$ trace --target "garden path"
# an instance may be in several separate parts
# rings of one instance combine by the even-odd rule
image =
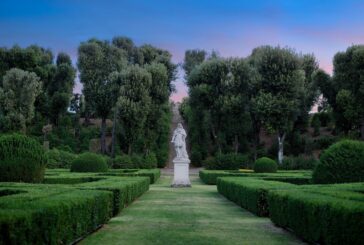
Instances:
[[[270,219],[258,217],[224,198],[216,191],[216,186],[206,185],[201,182],[197,175],[191,176],[192,188],[170,188],[171,176],[163,174],[156,184],[151,185],[150,190],[115,217],[110,220],[108,224],[82,241],[80,244],[93,245],[125,244],[129,245],[158,244],[164,245],[177,244],[207,245],[222,244],[247,244],[251,245],[256,244],[262,245],[269,244],[304,244],[288,232],[273,225]]]

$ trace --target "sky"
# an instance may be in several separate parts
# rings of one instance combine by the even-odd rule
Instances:
[[[332,58],[337,52],[346,50],[348,46],[364,43],[364,1],[338,0],[229,0],[64,0],[0,0],[0,46],[9,47],[17,44],[23,47],[34,44],[49,48],[55,53],[62,51],[68,53],[76,64],[77,58],[77,48],[80,43],[94,37],[109,40],[116,36],[126,36],[132,38],[138,46],[147,43],[167,50],[172,54],[174,63],[183,63],[184,51],[190,49],[204,49],[210,52],[214,50],[224,57],[246,57],[251,53],[252,49],[260,45],[287,46],[293,48],[298,52],[315,54],[321,68],[332,74]],[[170,97],[173,101],[179,101],[189,93],[183,78],[183,71],[179,70],[179,78],[174,82],[178,91]],[[81,85],[77,82],[75,91],[81,91]]]

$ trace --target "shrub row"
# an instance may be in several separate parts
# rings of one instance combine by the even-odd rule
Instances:
[[[229,154],[219,154],[214,157],[208,157],[205,161],[204,159],[203,164],[206,169],[215,170],[237,170],[240,168],[246,168],[249,164],[249,159],[248,155],[231,153]]]
[[[286,228],[291,230],[305,240],[313,243],[328,244],[361,244],[364,238],[363,232],[364,228],[364,183],[343,184],[329,185],[305,185],[299,186],[278,181],[266,181],[262,179],[250,178],[226,177],[218,178],[217,188],[219,192],[230,200],[260,216],[269,216],[276,225]]]
[[[131,156],[127,155],[122,155],[118,156],[113,159],[112,166],[113,168],[118,169],[148,169],[157,168],[158,162],[157,156],[153,153],[151,153],[145,156],[137,155],[135,154]]]
[[[47,168],[51,169],[58,168],[68,168],[68,170],[71,166],[72,162],[77,156],[76,154],[54,148],[46,152],[47,164]]]
[[[330,195],[324,191],[317,193],[311,189],[299,191],[287,190],[273,191],[269,193],[268,198],[270,218],[276,225],[293,230],[296,234],[305,240],[314,243],[338,245],[343,244],[361,244],[364,240],[364,200],[349,200],[347,196],[354,198],[359,195],[363,198],[363,193],[347,193],[347,190],[336,190],[336,196]],[[361,191],[364,191],[363,183]]]
[[[116,176],[140,176],[149,177],[150,179],[150,184],[154,184],[160,177],[160,169],[127,169],[123,170],[112,170],[107,173],[102,173],[98,175]]]
[[[286,177],[290,177],[300,179],[302,183],[303,182],[306,183],[311,177],[311,171],[304,171],[300,170],[296,171],[280,171],[276,173],[256,173],[249,171],[234,171],[214,170],[200,170],[199,175],[200,179],[206,184],[212,185],[216,185],[217,181],[217,178],[222,177],[228,177],[226,176],[237,177],[277,177],[281,178]]]
[[[50,184],[37,185],[32,185],[12,183],[3,183],[0,189],[6,190],[19,191],[14,194],[0,197],[0,225],[1,229],[0,238],[0,244],[68,244],[73,242],[81,237],[86,235],[108,221],[113,215],[117,214],[120,210],[149,189],[149,178],[143,177],[110,177],[106,176],[91,180],[86,178],[86,174],[79,174],[79,177],[73,176],[79,183],[71,185],[59,185],[62,183],[70,183],[63,178],[52,178],[52,182],[58,185],[49,185]],[[86,182],[80,184],[80,180],[82,175]],[[6,193],[12,193],[8,191]]]
[[[269,181],[269,184],[264,180],[248,177],[244,178],[238,177],[223,177],[217,179],[217,188],[219,193],[223,195],[228,199],[234,202],[240,206],[250,211],[259,216],[268,216],[269,214],[267,196],[268,190],[280,189],[295,188],[296,186],[292,184],[282,182],[274,181]]]
[[[0,238],[0,244],[15,244],[68,244],[94,230],[109,220],[112,213],[112,193],[107,191],[84,190],[62,187],[42,186],[38,185],[28,186],[18,186],[23,193],[0,197],[0,225],[1,229]]]

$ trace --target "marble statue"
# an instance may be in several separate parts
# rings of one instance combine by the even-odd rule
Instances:
[[[176,154],[175,160],[176,159],[188,159],[188,155],[186,149],[186,143],[185,141],[187,136],[186,132],[183,127],[181,123],[178,123],[178,125],[176,129],[174,131],[171,143],[173,143],[175,148]]]
[[[174,166],[174,177],[173,182],[171,186],[174,187],[191,187],[191,185],[189,177],[189,165],[190,161],[186,150],[186,139],[187,135],[181,123],[178,123],[177,127],[174,131],[171,143],[173,143],[176,152],[176,156],[173,160]]]

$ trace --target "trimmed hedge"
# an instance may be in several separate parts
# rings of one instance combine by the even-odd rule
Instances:
[[[267,193],[271,190],[278,189],[282,190],[283,189],[296,188],[296,186],[292,184],[282,182],[274,181],[266,181],[254,178],[227,177],[217,178],[217,186],[218,192],[224,196],[231,201],[248,210],[259,216],[268,216],[269,214],[268,204],[267,197]]]
[[[293,190],[282,190],[269,192],[268,197],[268,201],[271,220],[277,225],[289,229],[307,241],[314,243],[338,245],[345,244],[362,244],[364,240],[364,201],[363,199],[364,185],[362,182],[361,193],[338,188],[333,191],[323,190],[317,192],[313,187],[306,190],[302,190],[298,192]]]
[[[249,161],[249,157],[246,155],[240,154],[230,153],[228,154],[219,154],[214,157],[210,157],[203,161],[203,164],[206,169],[213,170],[237,170],[241,167],[247,167]]]
[[[114,160],[113,161],[113,168],[116,169],[131,169],[135,168],[132,161],[131,157],[128,155],[119,155],[121,156],[116,156]]]
[[[80,190],[71,188],[56,186],[42,185],[24,186],[14,187],[10,186],[6,188],[10,189],[19,190],[25,192],[8,196],[1,197],[0,202],[0,228],[1,226],[0,240],[0,244],[68,244],[96,229],[101,225],[105,223],[111,218],[112,210],[112,193],[106,191],[88,190]]]
[[[300,179],[304,179],[306,180],[301,180],[308,183],[308,179],[311,179],[311,171],[305,171],[301,170],[293,171],[280,171],[276,173],[258,173],[242,171],[214,170],[202,170],[198,173],[200,178],[205,184],[212,185],[216,185],[218,176],[219,177],[225,177],[229,176],[236,177],[260,177],[258,178],[267,177],[277,177],[281,178],[286,177],[290,177]]]
[[[78,184],[73,181],[66,180],[65,172],[59,171],[59,179],[55,176],[49,177],[55,185],[33,185],[10,183],[3,183],[0,187],[0,193],[2,193],[0,200],[0,225],[1,229],[0,238],[0,244],[68,244],[88,234],[106,222],[123,208],[149,189],[149,178],[143,177],[110,177],[106,176],[97,178],[93,178],[94,174],[90,174],[87,180],[87,174],[68,173],[70,178],[77,180]],[[60,185],[60,183],[71,183],[75,185]],[[87,182],[79,183],[82,178]]]
[[[320,158],[320,163],[316,167],[313,173],[313,179],[315,183],[332,183],[355,182],[359,182],[364,181],[364,142],[357,141],[351,140],[343,140],[331,146],[326,150],[322,154]]]
[[[254,172],[259,173],[275,173],[277,170],[277,166],[278,168],[276,161],[273,160],[267,157],[264,157],[257,159],[254,165]]]
[[[77,155],[66,151],[55,149],[57,148],[54,148],[46,152],[47,164],[47,168],[65,168],[69,169],[71,166],[72,162],[76,159]]]
[[[107,163],[103,157],[97,154],[88,152],[86,153],[80,154],[72,163],[71,168],[71,172],[106,172],[108,169]]]
[[[43,180],[45,168],[46,160],[45,154],[42,146],[35,140],[23,135],[15,134],[10,135],[5,135],[0,137],[0,181],[5,182],[11,181],[20,182],[40,182]]]
[[[101,176],[131,176],[129,177],[136,176],[142,176],[149,177],[150,179],[150,183],[153,184],[160,178],[160,169],[129,169],[127,170],[115,170],[104,173],[98,174]]]

